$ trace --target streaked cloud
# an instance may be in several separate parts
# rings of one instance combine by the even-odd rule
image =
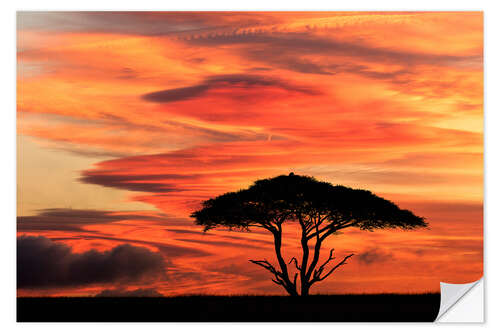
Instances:
[[[165,215],[152,213],[153,215],[140,214],[140,212],[118,213],[108,211],[92,210],[70,209],[57,209],[54,208],[41,211],[38,215],[28,216],[17,216],[17,231],[41,231],[46,230],[57,231],[85,231],[84,227],[89,225],[113,223],[114,222],[130,220],[153,221],[159,222],[168,219]]]
[[[163,297],[164,295],[153,288],[141,288],[132,290],[120,289],[106,289],[102,291],[95,295],[95,297]]]
[[[192,99],[202,95],[210,90],[220,88],[241,88],[245,89],[248,88],[261,89],[268,86],[275,87],[291,91],[312,95],[318,94],[319,92],[303,87],[297,87],[283,82],[279,80],[268,77],[244,74],[229,74],[210,77],[199,84],[187,87],[177,88],[149,93],[142,96],[145,100],[160,103],[166,103]],[[230,91],[226,93],[230,99],[234,91]]]

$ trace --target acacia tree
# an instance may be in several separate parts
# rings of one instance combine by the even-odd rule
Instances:
[[[262,228],[272,233],[278,266],[274,266],[268,260],[249,260],[273,274],[272,281],[281,286],[291,295],[308,295],[312,285],[325,279],[355,254],[348,255],[334,265],[332,263],[334,250],[330,249],[328,257],[324,262],[319,263],[322,244],[329,236],[334,235],[347,228],[357,228],[370,231],[387,228],[413,229],[428,226],[423,217],[416,216],[410,211],[401,209],[392,202],[375,195],[367,190],[355,189],[320,181],[308,176],[301,176],[291,173],[273,178],[258,180],[247,189],[227,193],[203,202],[203,207],[191,215],[196,220],[196,224],[204,226],[205,231],[218,227],[224,227],[230,229],[250,230],[250,228]],[[301,233],[300,243],[302,250],[302,258],[293,257],[286,263],[282,251],[283,223],[298,223]],[[293,265],[296,269],[292,279],[289,265]],[[300,290],[298,283],[300,276]]]

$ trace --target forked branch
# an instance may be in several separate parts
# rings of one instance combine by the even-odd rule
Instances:
[[[275,277],[276,278],[270,280],[279,285],[285,286],[285,282],[284,275],[281,271],[278,270],[271,264],[265,259],[263,260],[248,260],[251,262],[264,268],[272,273]]]
[[[336,258],[333,255],[334,249],[331,249],[328,258],[318,269],[314,270],[313,277],[310,282],[311,284],[325,279],[330,275],[339,267],[345,264],[348,259],[354,255],[354,254],[347,255],[347,256],[342,259],[339,263],[331,268],[327,273],[322,276],[323,272],[328,264],[333,260]]]
[[[295,263],[295,267],[296,267],[298,271],[301,271],[301,267],[298,263],[297,259],[294,257],[293,256],[289,263],[290,265],[293,261]]]

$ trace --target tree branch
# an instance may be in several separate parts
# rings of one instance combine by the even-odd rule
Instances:
[[[311,280],[311,284],[315,282],[321,281],[325,279],[330,275],[339,267],[345,264],[348,259],[354,255],[354,254],[347,255],[347,256],[343,258],[343,260],[329,270],[325,275],[321,276],[326,266],[331,260],[336,259],[333,255],[333,253],[334,249],[331,249],[330,252],[328,259],[316,270],[315,269],[313,279]]]
[[[264,268],[272,273],[275,277],[270,279],[275,283],[282,286],[292,295],[296,296],[297,294],[296,287],[298,273],[295,274],[293,283],[289,280],[288,275],[278,270],[271,264],[265,259],[263,260],[248,260],[251,262]]]
[[[314,255],[310,265],[309,268],[305,274],[304,278],[308,281],[310,277],[318,262],[320,254],[322,241],[319,236],[319,230],[318,225],[315,226],[316,232],[316,243],[314,249]]]
[[[273,274],[275,275],[275,279],[271,279],[277,284],[284,285],[283,274],[283,273],[279,271],[271,264],[265,259],[263,260],[248,260],[251,262],[264,268],[269,271]]]
[[[326,266],[331,260],[335,259],[335,257],[333,255],[334,249],[331,249],[329,253],[329,257],[328,258],[318,269],[314,271],[314,278],[319,277],[320,275],[323,271]]]
[[[268,225],[258,224],[250,224],[252,223],[248,224],[248,227],[252,227],[261,228],[271,231],[271,227],[267,226]]]
[[[274,282],[276,284],[284,286],[283,282],[280,280],[276,280],[272,278],[271,277],[272,282]]]
[[[322,277],[321,277],[319,281],[321,281],[325,279],[334,271],[340,266],[345,264],[346,260],[353,256],[355,254],[351,254],[347,256],[343,258],[343,260],[331,269],[327,274]]]
[[[282,275],[282,273],[275,269],[276,268],[265,259],[263,260],[248,260],[251,262],[264,268],[268,270],[272,273],[278,276]]]
[[[321,217],[321,215],[319,212],[318,215],[316,219],[315,219],[315,223],[311,223],[314,219],[312,218],[311,217],[311,222],[310,224],[306,230],[306,233],[309,234],[313,229],[317,229],[320,225],[322,225],[325,220],[330,216],[328,215],[323,216],[325,217]],[[310,235],[313,237],[308,237],[308,239],[310,239],[314,237],[314,235]]]
[[[338,231],[339,230],[347,228],[355,225],[358,222],[354,222],[350,223],[344,224],[340,226],[330,230],[325,233],[321,236],[321,240],[323,241],[324,240],[331,234]]]
[[[323,240],[331,234],[336,231],[352,226],[356,224],[356,222],[346,221],[344,221],[348,223],[343,223],[333,222],[320,229],[313,233],[309,235],[308,236],[308,240],[317,236],[321,236],[322,241]]]
[[[294,278],[293,284],[296,290],[297,286],[297,281],[298,273],[295,273]]]
[[[295,268],[296,266],[297,270],[301,271],[301,266],[299,266],[297,259],[294,257],[293,256],[289,263],[290,265],[293,261],[295,264]]]

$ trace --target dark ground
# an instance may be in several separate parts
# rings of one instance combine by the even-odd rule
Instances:
[[[22,322],[429,322],[434,321],[438,313],[440,304],[440,294],[393,294],[359,295],[315,295],[307,297],[270,296],[191,296],[156,298],[111,298],[91,297],[17,298],[17,321]]]

